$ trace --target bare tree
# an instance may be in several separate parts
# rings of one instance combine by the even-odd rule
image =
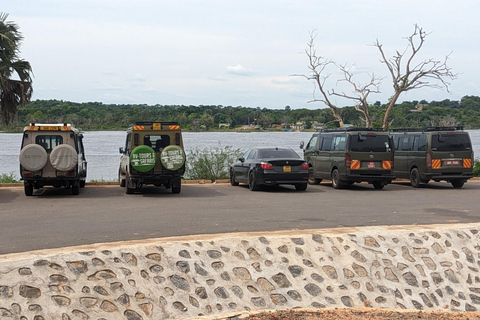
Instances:
[[[344,79],[338,81],[346,81],[352,86],[354,91],[352,96],[344,92],[340,93],[335,92],[333,88],[331,94],[348,99],[355,101],[354,108],[362,114],[360,118],[364,123],[367,128],[372,128],[372,121],[369,112],[369,106],[367,100],[370,93],[380,93],[379,88],[382,79],[377,77],[373,74],[370,75],[370,81],[366,83],[361,83],[353,81],[353,74],[351,70],[354,65],[348,67],[345,65],[340,65],[339,68],[344,74]]]
[[[453,80],[457,78],[457,74],[452,73],[451,69],[447,64],[450,54],[445,56],[444,60],[427,59],[420,62],[414,62],[424,43],[425,39],[428,34],[422,28],[415,24],[414,32],[407,38],[408,44],[406,48],[403,52],[396,51],[396,54],[388,60],[378,38],[374,44],[379,49],[381,56],[380,62],[386,64],[392,78],[394,93],[390,100],[384,116],[382,126],[385,131],[389,126],[389,116],[395,104],[401,93],[414,89],[428,87],[444,89],[449,93],[449,84],[448,79]]]
[[[300,76],[305,78],[308,80],[313,80],[315,88],[313,94],[313,99],[307,102],[321,102],[328,106],[331,110],[334,118],[336,122],[338,122],[340,127],[344,127],[344,123],[337,106],[330,101],[328,92],[325,88],[325,81],[329,78],[330,74],[325,74],[325,70],[329,65],[334,64],[334,62],[323,57],[318,55],[316,51],[314,42],[316,35],[313,30],[310,34],[310,40],[307,44],[307,49],[306,47],[305,52],[309,60],[309,65],[308,67],[310,71],[310,75],[298,74],[293,75],[296,76]],[[322,97],[320,98],[316,98],[316,93],[317,88],[320,92]]]

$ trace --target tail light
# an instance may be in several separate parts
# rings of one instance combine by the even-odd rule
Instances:
[[[33,173],[29,171],[22,171],[22,176],[25,177],[33,177]]]
[[[427,168],[431,168],[432,166],[432,159],[430,154],[428,153],[427,152],[426,162]]]
[[[304,163],[301,165],[301,169],[304,170],[308,170],[309,168],[309,167],[308,163]]]
[[[261,164],[261,168],[265,170],[273,170],[273,165],[269,163],[262,162]]]
[[[350,168],[351,164],[351,157],[348,152],[347,154],[346,152],[345,157],[345,166],[346,168]]]
[[[76,172],[74,171],[70,171],[66,173],[65,176],[66,177],[74,177],[76,176]]]

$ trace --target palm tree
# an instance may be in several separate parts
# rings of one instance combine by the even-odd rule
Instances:
[[[23,39],[22,35],[19,31],[19,27],[13,22],[7,20],[8,14],[4,13],[0,13],[0,105],[3,122],[8,125],[14,117],[19,107],[23,106],[30,101],[33,92],[32,83],[32,69],[29,62],[19,58],[19,49],[20,43]],[[12,79],[12,76],[16,76],[16,79]]]

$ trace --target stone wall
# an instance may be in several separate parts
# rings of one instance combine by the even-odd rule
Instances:
[[[159,239],[77,247],[0,256],[0,319],[56,319],[126,319],[130,320],[153,319],[194,318],[200,316],[218,317],[227,313],[268,309],[347,307],[371,307],[388,308],[473,311],[480,309],[480,257],[479,225],[428,226],[411,228],[393,227],[378,227],[263,233],[235,234]]]

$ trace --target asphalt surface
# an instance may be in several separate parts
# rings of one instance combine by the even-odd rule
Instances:
[[[471,223],[480,221],[479,195],[480,180],[472,180],[461,189],[454,189],[448,182],[432,183],[415,190],[407,183],[395,183],[388,185],[382,190],[375,190],[370,184],[355,184],[339,191],[332,188],[328,181],[317,186],[310,185],[306,191],[296,191],[293,186],[285,186],[253,192],[243,185],[234,188],[228,184],[183,184],[181,194],[172,194],[170,190],[147,186],[142,189],[143,193],[128,195],[118,186],[86,186],[78,196],[71,196],[70,190],[50,188],[37,190],[32,197],[25,197],[23,187],[0,187],[0,254],[97,243],[188,235],[239,232],[367,226]]]

